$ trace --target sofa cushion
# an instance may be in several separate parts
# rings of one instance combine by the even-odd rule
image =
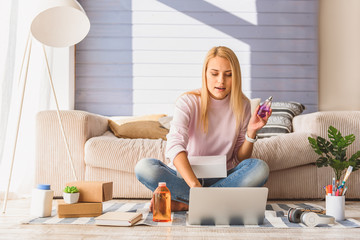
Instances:
[[[121,117],[123,116],[115,117],[111,117],[108,121],[109,126],[114,135],[120,138],[141,138],[156,139],[160,138],[166,140],[166,135],[169,131],[166,129],[158,122],[159,118],[165,117],[165,114],[151,114],[153,115],[148,115],[128,117]]]
[[[273,102],[271,107],[273,111],[273,114],[277,114],[288,115],[294,117],[301,114],[305,109],[305,107],[303,104],[296,102]]]
[[[132,116],[113,116],[108,118],[119,125],[130,122],[141,121],[149,121],[147,120],[153,121],[157,121],[161,118],[167,115],[165,114],[150,114],[150,115]]]
[[[117,138],[111,131],[107,131],[104,135],[92,138],[87,141],[85,145],[85,162],[86,166],[110,169],[132,173],[133,174],[136,163],[143,158],[155,158],[167,163],[164,156],[166,144],[166,141],[159,139],[133,139]]]
[[[170,122],[172,121],[173,117],[171,116],[165,116],[159,119],[159,123],[165,128],[169,130],[170,128]]]
[[[129,138],[133,139],[137,138],[152,139],[157,139],[162,138],[160,139],[166,140],[166,135],[168,134],[169,130],[163,127],[159,122],[160,121],[138,121],[130,122],[119,125],[114,122],[111,120],[109,120],[109,125],[115,136],[121,138]]]
[[[289,133],[293,131],[292,125],[292,121],[295,116],[297,116],[303,112],[306,107],[300,103],[294,102],[273,102],[271,107],[272,109],[272,114],[268,120],[268,123],[261,129],[257,133],[259,138],[265,138],[279,135]]]
[[[285,134],[269,138],[259,139],[254,145],[252,157],[261,159],[265,161],[269,165],[270,171],[274,171],[291,168],[308,164],[315,162],[318,156],[313,150],[308,141],[308,136],[315,137],[309,133],[297,132]]]

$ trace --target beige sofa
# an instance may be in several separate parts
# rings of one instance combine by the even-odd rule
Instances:
[[[318,156],[314,153],[307,140],[308,136],[320,136],[327,137],[327,130],[330,124],[339,129],[343,135],[354,133],[357,140],[349,147],[348,156],[360,149],[360,111],[345,111],[343,112],[318,112],[296,116],[293,120],[293,132],[274,137],[258,140],[254,146],[253,157],[262,159],[268,163],[271,172],[267,184],[270,199],[318,199],[324,197],[323,185],[330,184],[334,172],[330,167],[324,168],[317,168],[314,163]],[[147,139],[125,139],[115,137],[109,129],[107,117],[91,114],[86,111],[61,111],[65,130],[69,143],[77,175],[79,180],[98,181],[112,181],[114,185],[114,198],[151,198],[151,192],[138,182],[134,174],[134,167],[140,159],[150,157],[159,159],[166,162],[164,155],[166,141],[159,139],[155,140]],[[37,120],[36,157],[36,174],[35,179],[36,183],[44,183],[51,184],[56,196],[62,196],[61,191],[66,183],[74,180],[55,111],[44,111],[38,113]],[[360,170],[350,176],[347,185],[349,189],[347,193],[347,199],[360,198]]]

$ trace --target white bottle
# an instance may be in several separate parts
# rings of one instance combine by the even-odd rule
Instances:
[[[33,216],[40,217],[47,217],[51,216],[52,208],[52,203],[54,194],[53,190],[50,189],[50,185],[42,184],[38,184],[36,188],[32,190],[31,212],[32,217]]]

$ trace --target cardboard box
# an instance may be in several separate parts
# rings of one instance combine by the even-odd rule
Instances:
[[[66,203],[62,200],[58,200],[57,203],[57,209],[58,217],[61,218],[67,218],[88,217],[96,217],[101,215],[102,213],[102,203],[82,203],[68,204]]]
[[[112,199],[113,193],[113,182],[88,181],[78,181],[76,182],[71,182],[66,184],[66,186],[76,186],[79,190],[80,194],[79,198],[79,202],[102,202],[107,201]]]

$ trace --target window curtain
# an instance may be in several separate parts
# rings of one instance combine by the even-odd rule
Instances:
[[[19,78],[22,59],[24,54],[27,39],[29,35],[29,28],[34,12],[34,2],[26,0],[0,1],[0,27],[1,31],[0,40],[0,92],[0,127],[1,131],[0,138],[0,198],[3,198],[6,190],[10,172],[10,168],[13,149],[19,112],[22,88],[24,83],[24,71],[21,79]],[[29,197],[34,186],[35,152],[35,121],[37,112],[50,108],[50,102],[51,94],[46,67],[41,44],[33,40],[23,106],[18,139],[10,188],[9,199]],[[53,61],[53,54],[51,49],[47,49],[49,63],[51,68]],[[26,60],[24,63],[24,70],[26,65]]]

